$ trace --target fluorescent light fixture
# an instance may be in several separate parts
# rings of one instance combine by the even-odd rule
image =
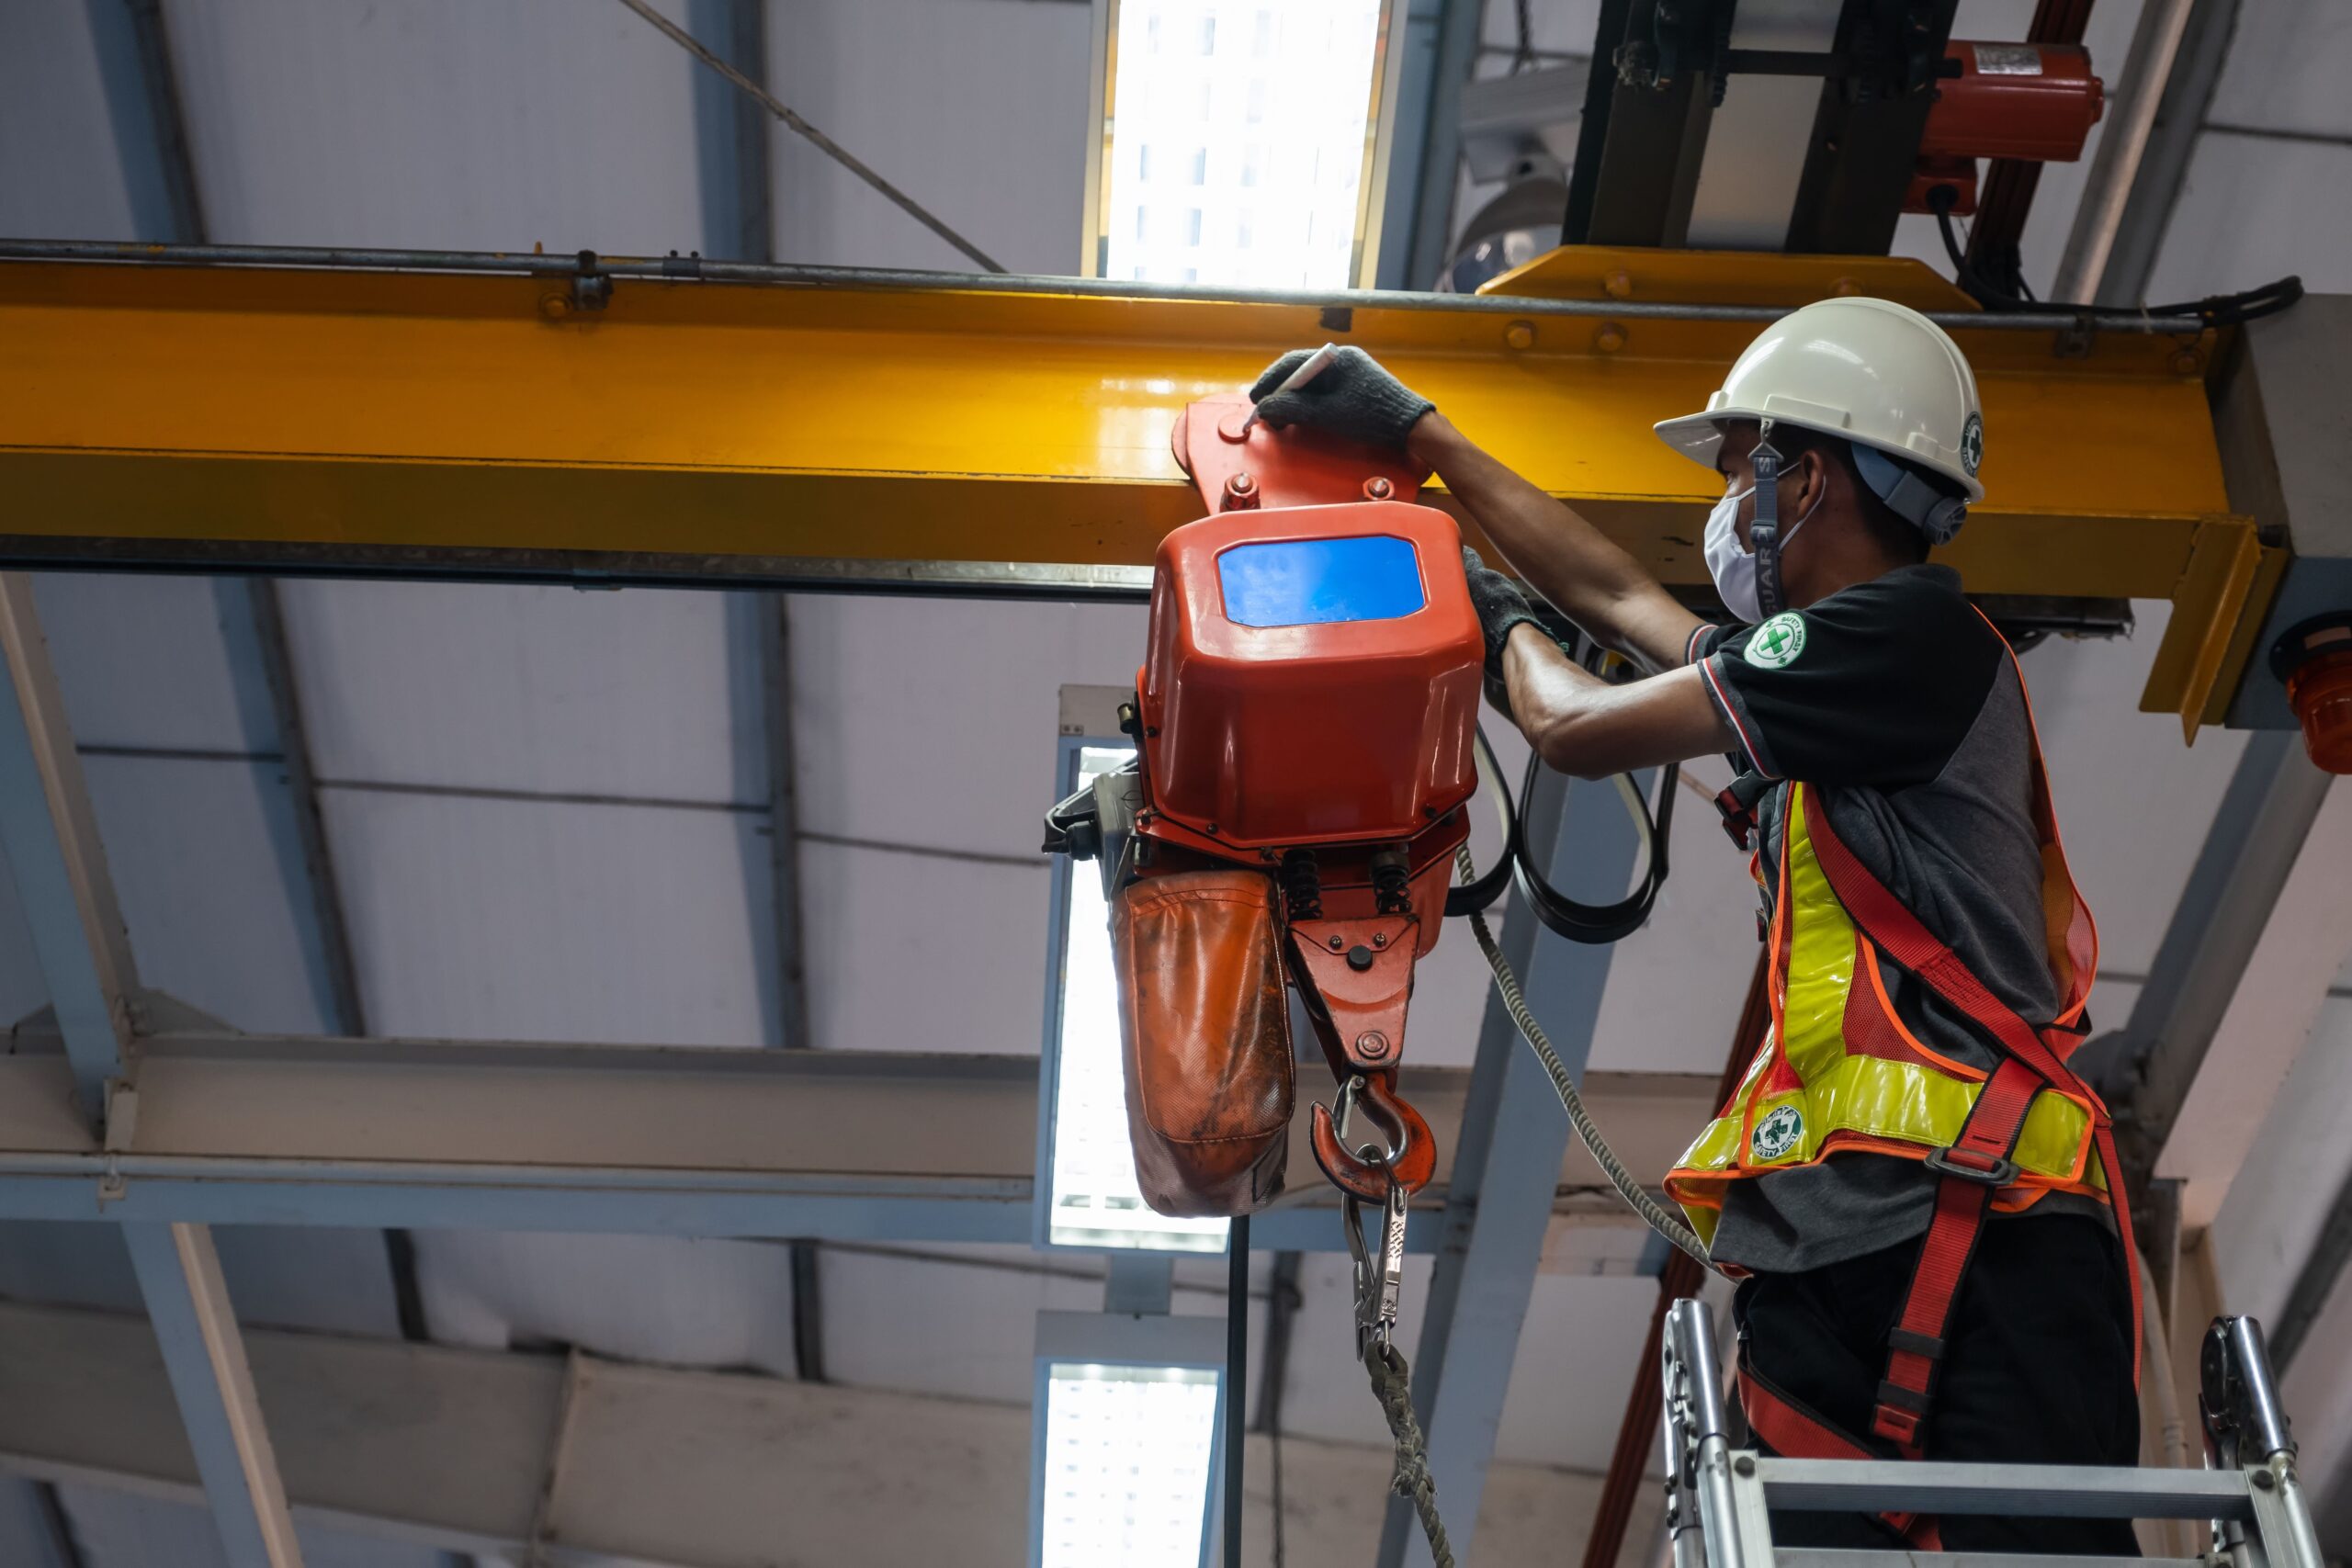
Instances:
[[[1055,927],[1048,959],[1058,983],[1048,990],[1046,1049],[1048,1094],[1041,1151],[1046,1202],[1041,1240],[1049,1245],[1213,1252],[1226,1249],[1228,1223],[1222,1218],[1187,1219],[1161,1216],[1145,1205],[1137,1185],[1128,1134],[1124,1059],[1105,903],[1095,866],[1064,860],[1056,864]],[[1063,794],[1125,764],[1134,752],[1129,742],[1066,738],[1061,743]]]
[[[1099,136],[1090,141],[1087,273],[1113,279],[1310,290],[1368,285],[1377,245],[1378,192],[1385,169],[1382,107],[1394,0],[1096,0]]]
[[[1221,1317],[1040,1313],[1036,1330],[1033,1419],[1032,1563],[1037,1568],[1198,1568],[1211,1560],[1211,1533],[1217,1512],[1225,1324]]]
[[[1216,1370],[1174,1366],[1130,1367],[1088,1362],[1047,1362],[1039,1559],[1043,1568],[1194,1568],[1201,1562],[1203,1518],[1215,1454],[1220,1378]]]

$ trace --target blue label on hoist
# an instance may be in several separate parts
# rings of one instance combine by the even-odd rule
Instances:
[[[1385,535],[1236,546],[1217,558],[1226,617],[1236,624],[1260,627],[1397,619],[1424,608],[1426,599],[1414,547],[1408,540]]]

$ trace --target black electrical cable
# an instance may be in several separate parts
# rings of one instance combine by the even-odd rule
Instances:
[[[1244,1450],[1247,1425],[1244,1410],[1247,1373],[1249,1293],[1250,1215],[1235,1215],[1229,1223],[1227,1352],[1225,1384],[1224,1568],[1242,1568],[1241,1550],[1244,1493]]]
[[[1928,199],[1937,220],[1941,239],[1961,288],[1990,310],[2056,316],[2080,315],[2101,308],[2093,305],[2047,302],[2035,299],[2021,276],[2014,276],[2005,284],[1986,277],[1969,262],[1951,220],[1960,193],[1951,186],[1940,185],[1929,189]],[[2291,275],[2251,289],[2197,300],[2142,306],[2139,312],[2148,318],[2177,319],[2207,328],[2236,324],[2283,311],[2301,299],[2305,290],[2300,276]]]
[[[1623,939],[1645,922],[1670,872],[1668,847],[1679,780],[1679,764],[1662,768],[1656,803],[1643,800],[1630,773],[1613,782],[1625,795],[1644,843],[1645,866],[1640,884],[1624,898],[1604,905],[1587,904],[1560,892],[1535,869],[1526,850],[1523,828],[1542,766],[1540,755],[1531,753],[1517,801],[1499,781],[1499,766],[1482,732],[1476,737],[1480,761],[1486,773],[1498,782],[1496,791],[1504,837],[1504,852],[1474,882],[1450,890],[1445,911],[1450,916],[1464,915],[1489,908],[1507,884],[1514,884],[1540,922],[1566,939],[1589,944],[1604,944]]]

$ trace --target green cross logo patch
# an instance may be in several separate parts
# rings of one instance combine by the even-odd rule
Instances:
[[[1806,626],[1798,612],[1790,611],[1774,616],[1758,626],[1749,637],[1743,656],[1751,666],[1768,670],[1779,669],[1792,663],[1802,653],[1806,644]]]
[[[1759,1163],[1779,1160],[1797,1148],[1803,1135],[1804,1124],[1802,1114],[1795,1106],[1785,1104],[1776,1108],[1756,1123],[1751,1137],[1752,1158]]]

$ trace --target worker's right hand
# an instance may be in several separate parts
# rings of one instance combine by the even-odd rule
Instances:
[[[1295,391],[1277,392],[1283,380],[1307,358],[1311,351],[1299,349],[1284,355],[1263,372],[1250,391],[1262,422],[1277,428],[1295,423],[1369,445],[1402,450],[1414,425],[1436,405],[1409,389],[1361,348],[1340,347],[1329,367]]]
[[[1473,547],[1462,547],[1462,559],[1472,604],[1479,620],[1486,650],[1484,689],[1488,701],[1506,717],[1511,713],[1502,666],[1502,653],[1513,630],[1521,623],[1533,625],[1547,636],[1551,635],[1517,582],[1487,566]]]

